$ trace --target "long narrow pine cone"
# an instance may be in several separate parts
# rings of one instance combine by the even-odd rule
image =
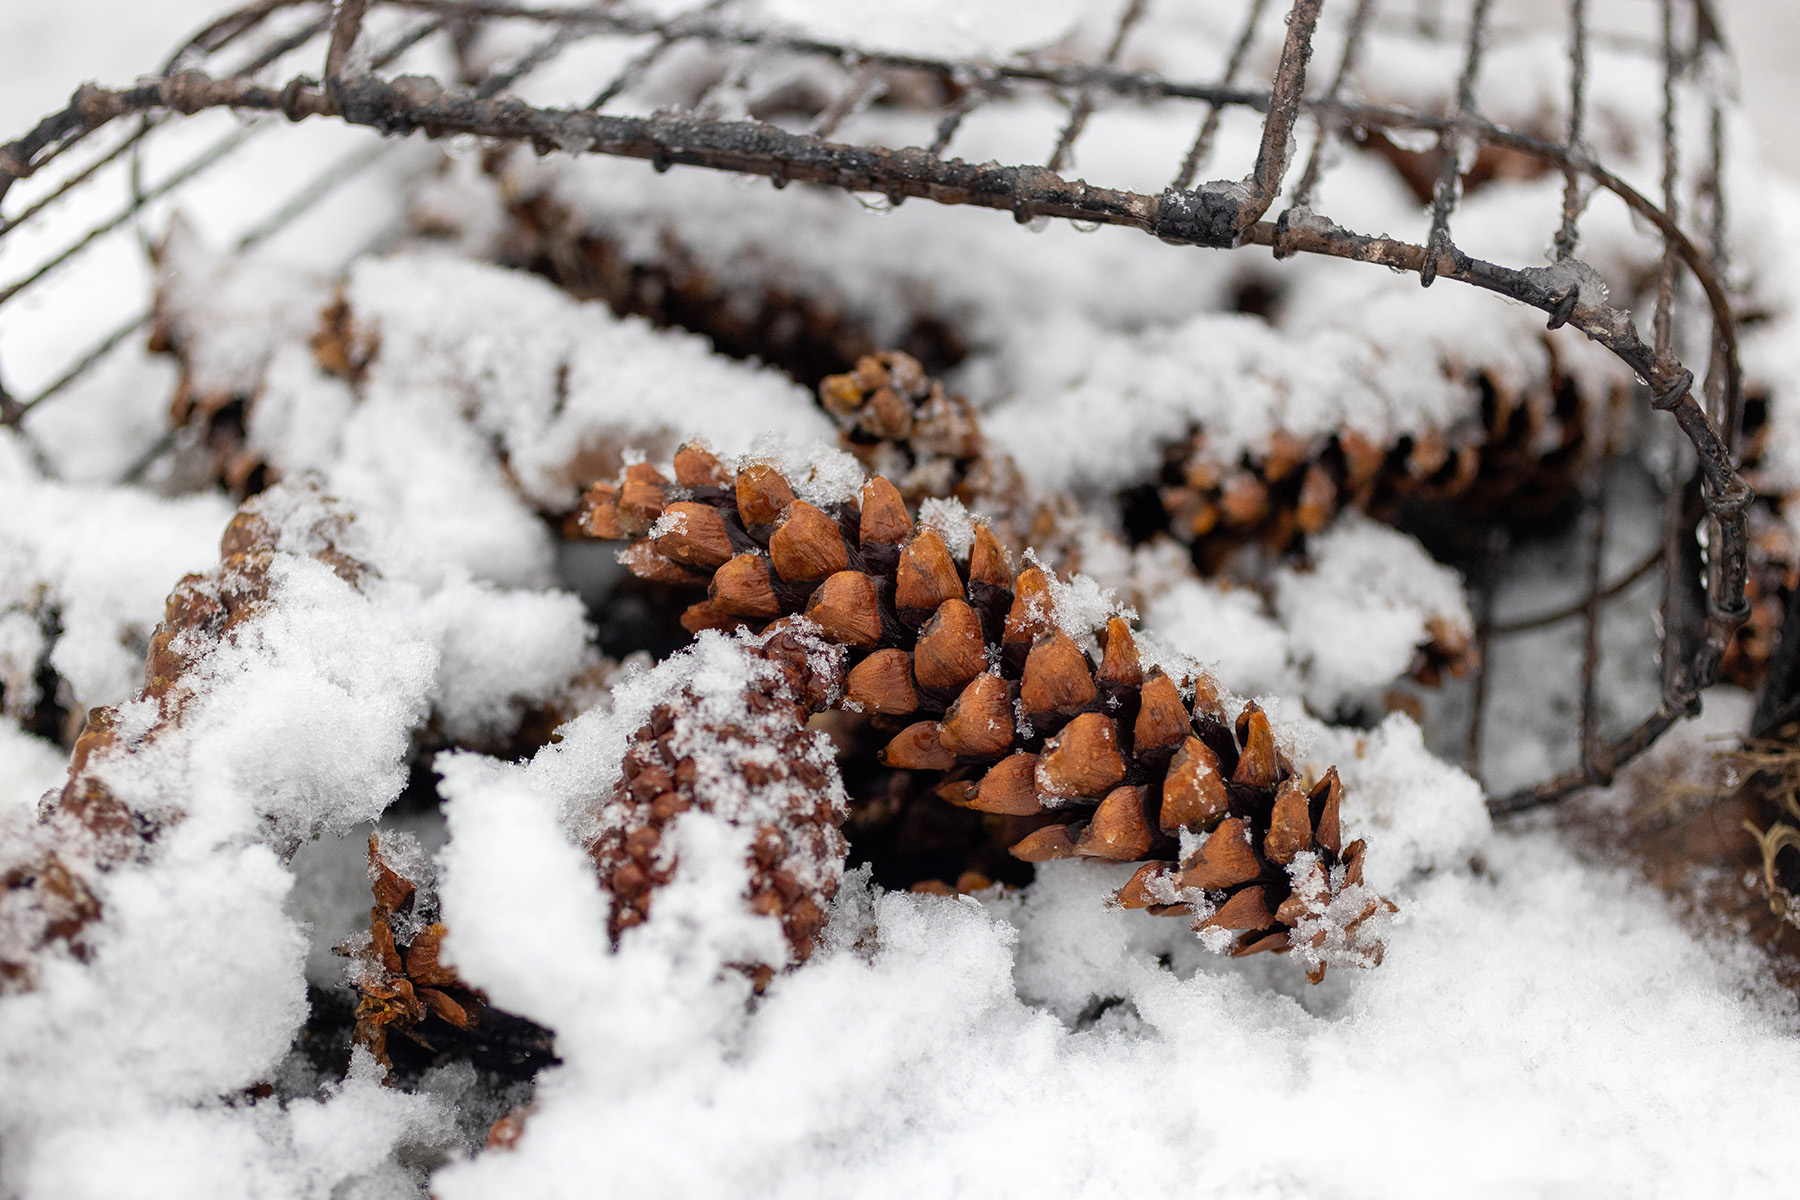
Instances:
[[[1340,789],[1334,772],[1307,789],[1276,749],[1267,716],[1252,705],[1239,717],[1235,739],[1210,679],[1175,679],[1142,661],[1128,622],[1109,619],[1095,660],[1057,620],[1050,577],[1035,563],[1015,573],[993,532],[976,520],[948,530],[913,521],[896,486],[881,476],[866,481],[858,504],[814,505],[769,464],[749,462],[734,472],[691,444],[676,454],[672,481],[644,463],[589,491],[579,525],[599,537],[637,536],[619,558],[640,577],[708,589],[682,618],[689,629],[752,627],[804,615],[820,636],[848,650],[845,704],[887,721],[897,731],[881,753],[887,767],[933,773],[939,796],[951,803],[996,815],[1068,817],[1025,837],[1012,852],[1030,861],[1076,856],[1149,864],[1120,895],[1120,903],[1191,914],[1209,947],[1236,952],[1299,949],[1315,979],[1331,961],[1371,966],[1381,957],[1373,917],[1389,908],[1361,885],[1361,845],[1339,846]],[[1231,871],[1206,865],[1235,841],[1245,853],[1230,856]],[[632,874],[613,891],[626,897],[645,884]],[[675,795],[660,776],[641,793]]]
[[[840,828],[848,813],[827,737],[807,731],[806,721],[840,694],[844,656],[840,648],[822,641],[802,623],[783,620],[741,646],[751,664],[750,679],[735,696],[701,695],[693,685],[653,710],[625,753],[620,781],[601,815],[602,832],[589,849],[600,879],[613,899],[608,931],[614,939],[649,918],[657,891],[673,879],[682,865],[663,840],[678,817],[693,810],[709,812],[750,831],[745,901],[753,912],[779,919],[793,965],[807,960],[841,881],[847,846]],[[760,989],[781,963],[739,962]]]

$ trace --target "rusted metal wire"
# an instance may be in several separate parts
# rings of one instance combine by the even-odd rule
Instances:
[[[1268,0],[1248,0],[1218,79],[1198,82],[1133,68],[1125,49],[1148,4],[1127,0],[1092,62],[1042,55],[964,61],[857,46],[732,19],[732,0],[712,0],[668,18],[615,1],[564,5],[452,0],[259,0],[212,23],[171,55],[165,74],[124,88],[82,87],[67,106],[0,150],[0,198],[115,122],[135,119],[138,128],[0,220],[0,238],[40,222],[179,117],[213,109],[361,126],[384,135],[456,136],[690,166],[874,194],[1009,211],[1020,222],[1054,219],[1131,227],[1178,245],[1324,255],[1476,286],[1544,312],[1550,329],[1569,324],[1616,355],[1644,381],[1651,407],[1670,413],[1693,449],[1696,482],[1670,496],[1663,548],[1615,582],[1604,580],[1599,554],[1609,537],[1606,504],[1595,495],[1587,586],[1577,602],[1526,620],[1493,621],[1487,579],[1478,634],[1485,650],[1504,637],[1573,618],[1584,621],[1581,764],[1556,778],[1489,803],[1497,815],[1549,802],[1609,775],[1695,707],[1746,613],[1748,487],[1736,470],[1735,441],[1743,402],[1733,309],[1724,274],[1723,132],[1718,96],[1712,96],[1705,235],[1696,241],[1682,226],[1676,107],[1684,89],[1723,49],[1707,0],[1664,0],[1654,60],[1661,68],[1661,194],[1652,201],[1597,157],[1586,141],[1589,59],[1594,46],[1619,41],[1591,24],[1599,0],[1570,0],[1567,112],[1557,140],[1502,126],[1482,113],[1477,97],[1494,0],[1465,0],[1461,21],[1437,4],[1396,14],[1461,64],[1448,112],[1429,112],[1371,103],[1355,95],[1359,60],[1381,0],[1358,0],[1342,25],[1344,44],[1327,85],[1308,93],[1306,78],[1323,0],[1289,0],[1279,51],[1262,87],[1246,82]],[[1354,132],[1433,137],[1439,150],[1427,236],[1419,243],[1346,229],[1313,208],[1330,146]],[[608,112],[678,46],[717,54],[734,88],[758,56],[817,62],[838,88],[801,129],[710,115],[705,98],[642,115]],[[1532,158],[1564,181],[1551,267],[1487,262],[1458,248],[1450,231],[1470,153],[1491,148]],[[1660,564],[1664,567],[1662,699],[1657,710],[1621,737],[1603,737],[1596,698],[1603,607]],[[1154,195],[1064,176],[1095,113],[1108,105],[1199,104],[1199,127],[1169,187]],[[1654,232],[1661,261],[1649,339],[1587,279],[1575,254],[1587,195],[1609,192]],[[999,97],[1029,88],[1069,107],[1044,163],[971,163],[945,156],[967,116]],[[272,122],[252,122],[152,184],[134,167],[130,200],[0,288],[0,306],[11,302]],[[539,24],[545,35],[500,66],[453,81],[382,74],[406,49],[442,30],[464,52],[479,29],[497,22]],[[508,94],[512,86],[583,40],[650,38],[577,108],[536,107]],[[859,143],[840,133],[902,71],[936,81],[943,98],[926,148]],[[1229,109],[1261,116],[1257,155],[1234,181],[1192,185]],[[144,326],[141,315],[110,331],[29,401],[0,393],[0,423],[16,426]],[[360,148],[296,193],[246,236],[261,239],[296,219],[379,153]],[[1316,130],[1287,207],[1278,209],[1302,121]],[[1486,674],[1476,680],[1468,762],[1478,768]],[[267,76],[291,55],[317,52],[318,75]],[[1680,346],[1709,348],[1705,385],[1677,357]],[[1675,336],[1690,314],[1699,334]]]
[[[1347,30],[1338,66],[1324,98],[1326,103],[1335,103],[1340,97],[1358,60],[1374,5],[1372,0],[1358,0]],[[1321,117],[1320,126],[1305,168],[1293,194],[1293,206],[1298,209],[1310,208],[1313,192],[1322,174],[1325,154],[1332,141],[1342,135],[1343,123],[1339,118]],[[1248,37],[1235,52],[1229,75],[1234,75]],[[1216,127],[1216,108],[1209,116],[1208,132]],[[1260,13],[1264,0],[1257,0],[1253,16]]]
[[[1570,64],[1569,111],[1565,140],[1568,152],[1572,155],[1583,140],[1586,113],[1587,67],[1587,0],[1570,0]],[[1582,204],[1581,175],[1565,165],[1563,172],[1565,181],[1561,224],[1555,236],[1555,248],[1558,261],[1572,257],[1578,241],[1578,221]]]
[[[1600,738],[1598,683],[1601,660],[1601,624],[1603,605],[1604,562],[1607,526],[1607,469],[1611,462],[1609,454],[1598,463],[1588,508],[1592,528],[1588,548],[1586,594],[1581,615],[1583,644],[1580,707],[1580,761],[1586,777],[1592,782],[1604,785],[1611,782],[1614,767],[1609,751]]]
[[[1057,143],[1045,165],[1053,172],[1061,172],[1067,164],[1075,142],[1085,130],[1087,122],[1094,110],[1095,92],[1091,87],[1080,90],[1071,106],[1069,118],[1059,133]],[[1146,0],[1127,0],[1099,65],[1112,68],[1118,61],[1127,38],[1142,17],[1146,7]]]
[[[1208,154],[1218,129],[1223,105],[1208,102],[1205,117],[1170,187],[1179,191],[1190,187],[1200,166]],[[1269,0],[1251,0],[1239,35],[1234,44],[1221,79],[1221,86],[1229,87],[1235,84],[1241,72]]]
[[[1438,148],[1443,162],[1434,192],[1430,232],[1427,241],[1428,254],[1418,273],[1421,286],[1429,287],[1437,277],[1439,259],[1453,250],[1448,222],[1461,193],[1465,132],[1463,124],[1476,110],[1474,93],[1485,47],[1491,0],[1475,0],[1469,24],[1463,68],[1458,82],[1455,108],[1451,121],[1439,135]]]

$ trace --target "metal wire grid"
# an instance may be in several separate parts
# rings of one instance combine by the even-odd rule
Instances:
[[[1570,324],[1612,351],[1646,383],[1653,408],[1671,413],[1695,452],[1695,483],[1671,490],[1662,546],[1623,578],[1608,583],[1599,569],[1608,529],[1603,463],[1591,490],[1590,573],[1580,602],[1524,621],[1494,622],[1489,596],[1477,596],[1483,663],[1493,640],[1570,619],[1583,622],[1580,765],[1539,785],[1488,801],[1496,815],[1536,806],[1611,775],[1697,705],[1748,610],[1746,517],[1752,494],[1733,464],[1742,400],[1733,312],[1725,281],[1723,41],[1709,0],[1656,0],[1659,34],[1647,48],[1661,72],[1661,197],[1649,199],[1594,157],[1585,140],[1592,0],[1568,0],[1568,117],[1560,141],[1511,130],[1482,115],[1475,97],[1492,28],[1493,0],[1471,0],[1460,21],[1447,20],[1440,3],[1355,0],[1326,86],[1309,92],[1306,79],[1323,0],[1291,0],[1279,59],[1265,87],[1242,78],[1269,0],[1250,0],[1219,78],[1195,82],[1122,68],[1122,53],[1149,2],[1125,0],[1099,57],[1087,63],[1027,55],[999,62],[957,61],[866,49],[730,19],[731,0],[715,0],[670,19],[604,0],[583,7],[439,0],[258,0],[202,29],[172,54],[160,75],[120,90],[83,86],[67,107],[0,151],[0,205],[14,184],[63,163],[52,187],[0,223],[0,240],[42,219],[124,155],[132,161],[128,201],[0,289],[0,309],[260,133],[272,118],[332,118],[387,134],[468,135],[551,150],[617,155],[768,177],[777,188],[797,180],[858,192],[1009,210],[1021,224],[1048,219],[1131,226],[1174,244],[1333,256],[1475,285],[1544,311],[1551,329]],[[604,111],[678,47],[791,58],[831,66],[841,90],[802,130],[719,116],[705,94],[683,108],[625,117]],[[1354,130],[1431,136],[1441,157],[1424,244],[1352,232],[1310,209],[1332,152]],[[1526,154],[1565,178],[1553,267],[1513,267],[1473,258],[1457,247],[1451,230],[1468,162],[1486,146]],[[1101,104],[1195,103],[1202,112],[1186,155],[1159,195],[1096,186],[1061,175]],[[1664,569],[1661,705],[1622,738],[1601,737],[1597,693],[1602,609],[1660,563]],[[1609,307],[1576,257],[1589,192],[1609,191],[1655,232],[1662,256],[1648,343],[1626,313]],[[1349,89],[1372,27],[1403,25],[1461,55],[1451,111],[1437,114],[1358,102]],[[1068,112],[1042,164],[972,164],[946,155],[970,114],[1019,88],[1049,92]],[[909,148],[832,141],[845,119],[874,101],[891,71],[937,80],[944,98],[929,146]],[[648,39],[580,108],[535,108],[505,91],[580,41]],[[150,185],[139,165],[145,140],[176,118],[216,107],[256,117]],[[1706,98],[1709,141],[1695,190],[1707,207],[1700,241],[1684,230],[1676,107],[1686,85]],[[237,243],[244,249],[272,237],[382,155],[382,144],[360,147],[303,186]],[[1213,148],[1222,114],[1235,108],[1261,114],[1259,153],[1240,181],[1194,185]],[[16,427],[148,323],[147,311],[111,330],[26,400],[0,392],[0,423]],[[528,23],[545,31],[523,52],[495,69],[479,70],[466,55],[476,33],[497,22]],[[383,75],[383,70],[434,36],[456,50],[459,80]],[[1708,347],[1701,393],[1675,351],[1679,321],[1687,343]],[[1286,208],[1269,218],[1306,125],[1311,144]],[[1487,679],[1475,679],[1469,765],[1477,768]],[[323,73],[269,81],[287,63],[319,59]]]

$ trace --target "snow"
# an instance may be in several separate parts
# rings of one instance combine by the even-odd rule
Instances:
[[[1350,514],[1268,569],[1199,579],[1172,545],[1124,548],[1111,494],[1156,478],[1166,447],[1200,428],[1222,464],[1258,455],[1277,429],[1318,444],[1346,425],[1380,438],[1465,428],[1482,412],[1471,372],[1525,394],[1559,371],[1600,397],[1629,376],[1571,329],[1547,336],[1539,312],[1357,266],[1177,250],[1126,230],[1021,232],[1001,215],[915,203],[877,214],[850,197],[598,158],[518,156],[495,181],[464,146],[437,178],[378,181],[357,219],[293,252],[224,253],[249,192],[211,192],[184,225],[154,213],[166,307],[199,395],[249,398],[245,443],[284,481],[254,503],[281,536],[265,604],[226,641],[196,639],[179,722],[135,696],[166,595],[187,574],[212,570],[235,503],[200,477],[188,444],[120,483],[157,441],[174,384],[171,364],[131,346],[0,444],[0,871],[64,836],[36,815],[66,773],[64,750],[18,725],[46,663],[67,710],[116,705],[126,742],[91,768],[133,812],[160,824],[141,857],[101,869],[91,845],[56,842],[101,900],[87,960],[46,949],[33,987],[0,992],[0,1197],[167,1196],[1103,1196],[1774,1195],[1788,1182],[1777,1147],[1799,1119],[1800,1008],[1729,928],[1703,936],[1629,867],[1546,822],[1490,823],[1479,784],[1445,757],[1457,693],[1431,698],[1424,722],[1378,711],[1432,637],[1474,627],[1463,581],[1408,534]],[[1397,903],[1382,965],[1305,985],[1299,955],[1220,960],[1182,922],[1109,905],[1129,865],[1044,863],[1030,885],[952,897],[889,891],[829,860],[806,883],[841,883],[819,951],[756,995],[741,963],[789,961],[779,924],[746,906],[748,826],[780,813],[787,784],[745,780],[776,728],[743,701],[764,670],[748,636],[715,634],[606,678],[593,628],[609,582],[571,593],[554,525],[586,483],[700,437],[728,462],[774,462],[813,504],[853,501],[863,477],[802,385],[503,266],[505,201],[541,193],[639,264],[677,247],[723,289],[807,296],[885,344],[924,319],[945,322],[970,350],[951,381],[980,405],[990,448],[1016,460],[1036,497],[1070,494],[1068,538],[1091,573],[1051,582],[1051,616],[1086,646],[1111,614],[1141,612],[1144,662],[1216,677],[1229,714],[1255,696],[1301,772],[1340,771],[1346,838],[1368,839],[1367,886]],[[435,867],[450,962],[497,1007],[551,1029],[560,1063],[512,1091],[461,1062],[388,1084],[367,1054],[321,1066],[300,1045],[310,995],[345,986],[331,946],[366,925],[369,832]],[[1058,59],[1096,54],[1117,5],[767,0],[727,14],[910,53]],[[674,734],[719,803],[673,822],[665,851],[678,868],[645,921],[613,942],[592,858],[629,739],[659,704],[689,705]],[[1770,396],[1764,490],[1800,487],[1798,194],[1740,167],[1733,185],[1738,271],[1770,316],[1745,330],[1744,362]],[[1496,661],[1483,762],[1496,787],[1538,778],[1572,751],[1565,693],[1578,636],[1565,628],[1514,640]],[[0,94],[17,127],[67,93],[73,64],[119,79],[143,62],[147,8],[82,0],[81,55],[44,32]],[[1194,130],[1196,110],[1125,104],[1098,112],[1069,174],[1156,191]],[[1494,43],[1480,96],[1499,121],[1555,134],[1565,66],[1551,23]],[[1458,244],[1499,261],[1541,263],[1561,178],[1497,184],[1462,203]],[[1641,69],[1612,44],[1594,48],[1590,141],[1638,187],[1656,188]],[[1541,280],[1633,305],[1651,258],[1623,208],[1596,200],[1576,263],[1542,267]],[[1121,62],[1213,78],[1241,6],[1152,6]],[[1327,177],[1318,208],[1355,228],[1417,237],[1425,216],[1385,165],[1352,154]],[[1067,108],[1040,98],[998,101],[971,116],[952,151],[972,160],[1041,161]],[[1493,599],[1502,621],[1556,606],[1579,585],[1581,530],[1517,552]],[[1396,25],[1379,28],[1360,99],[1443,107],[1455,80]],[[1655,704],[1654,646],[1622,620],[1603,627],[1605,721]],[[1636,780],[1655,780],[1742,726],[1749,698],[1723,690]],[[7,330],[7,377],[109,320],[100,307],[42,339],[30,313]],[[852,113],[843,136],[918,141],[895,105]],[[919,512],[963,556],[980,518],[948,498]],[[696,64],[675,55],[620,108],[693,88]],[[823,728],[800,735],[836,809],[851,801]],[[1207,173],[1253,155],[1255,126],[1227,120]],[[528,713],[576,714],[528,758],[512,742]],[[347,255],[402,206],[423,237]],[[516,1148],[482,1148],[492,1118],[530,1098]],[[312,556],[327,529],[365,568],[354,584]],[[1278,300],[1268,317],[1229,311],[1245,281],[1270,281]],[[1265,78],[1284,26],[1271,4],[1248,73]],[[729,105],[777,82],[778,66],[746,62]],[[1615,511],[1648,514],[1644,480],[1615,482]],[[139,295],[137,275],[100,272],[106,305]],[[1644,552],[1627,536],[1606,546],[1609,579]],[[349,370],[321,360],[319,334],[342,335]],[[192,25],[204,11],[184,1],[159,15]],[[712,736],[721,723],[758,733],[749,745]],[[558,81],[591,89],[588,58]],[[1542,13],[1498,3],[1511,28]]]
[[[0,506],[9,516],[0,533],[0,683],[8,712],[15,715],[38,701],[35,673],[42,655],[68,691],[58,698],[66,707],[81,708],[120,703],[139,687],[150,636],[163,615],[164,601],[175,580],[216,562],[218,538],[232,510],[228,501],[209,494],[166,499],[140,488],[58,484],[45,481],[28,463],[15,436],[0,437]],[[52,641],[43,636],[50,621],[61,631]]]
[[[45,740],[26,733],[10,721],[0,724],[0,780],[4,789],[0,794],[0,815],[34,811],[39,798],[47,791],[60,786],[66,772],[66,760],[60,748]]]
[[[1610,1179],[1650,1195],[1701,1187],[1720,1160],[1687,1152],[1695,1136],[1739,1166],[1746,1191],[1774,1184],[1782,1168],[1755,1148],[1792,1111],[1765,1088],[1748,1095],[1733,1061],[1750,1054],[1772,1071],[1793,1064],[1795,1044],[1778,1020],[1743,1009],[1730,979],[1672,923],[1645,920],[1644,899],[1621,880],[1584,869],[1541,833],[1492,845],[1483,875],[1445,871],[1423,882],[1381,968],[1303,994],[1250,967],[1203,970],[1158,919],[1101,905],[1120,869],[1058,863],[1027,893],[985,901],[864,893],[855,915],[880,931],[872,945],[836,944],[803,972],[778,981],[753,1018],[672,1063],[650,1066],[620,1037],[607,1057],[574,1055],[541,1085],[540,1107],[517,1150],[449,1168],[435,1179],[442,1196],[581,1195],[593,1180],[680,1197],[728,1190],[741,1195],[1061,1194],[1438,1195],[1447,1179],[1474,1196],[1572,1187],[1603,1165]],[[1296,1135],[1269,1146],[1270,1108],[1242,1100],[1274,1093],[1301,1124]],[[1611,951],[1597,962],[1592,940],[1568,937],[1567,912],[1578,912]],[[1096,1000],[1119,998],[1097,1019],[1077,1019]],[[1156,966],[1156,952],[1176,955],[1175,971]],[[1695,1045],[1670,1065],[1670,1044]]]
[[[1306,678],[1306,696],[1315,709],[1329,713],[1406,674],[1417,651],[1432,641],[1438,630],[1471,641],[1475,628],[1457,573],[1432,561],[1417,540],[1355,514],[1348,514],[1311,545],[1312,569],[1279,568],[1275,576],[1276,608],[1289,637],[1289,652]],[[1355,639],[1340,636],[1346,628],[1358,630]]]
[[[1416,539],[1354,513],[1346,513],[1309,545],[1310,563],[1282,565],[1273,572],[1270,598],[1248,587],[1190,577],[1170,579],[1157,570],[1146,578],[1144,627],[1162,646],[1202,666],[1245,694],[1275,693],[1302,697],[1312,710],[1327,716],[1379,701],[1384,690],[1407,675],[1418,653],[1441,636],[1473,637],[1473,622],[1457,573],[1432,561]]]

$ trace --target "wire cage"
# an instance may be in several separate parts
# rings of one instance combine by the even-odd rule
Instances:
[[[1154,0],[1127,0],[1090,36],[1004,57],[930,57],[795,32],[773,7],[714,0],[681,10],[606,2],[563,5],[441,0],[258,0],[218,19],[174,50],[159,74],[120,88],[84,85],[64,108],[0,150],[0,311],[25,331],[0,342],[0,420],[29,441],[33,414],[56,402],[152,321],[137,297],[83,283],[83,263],[148,252],[148,219],[294,124],[334,130],[328,164],[308,176],[271,151],[256,162],[263,211],[235,216],[239,249],[269,242],[425,136],[646,160],[659,172],[681,165],[843,190],[892,206],[911,200],[1002,210],[1024,226],[1056,221],[1129,227],[1179,247],[1333,257],[1413,274],[1423,287],[1470,285],[1543,312],[1548,329],[1574,328],[1629,367],[1651,409],[1671,415],[1691,450],[1669,475],[1652,549],[1626,573],[1606,578],[1603,549],[1617,535],[1601,468],[1586,493],[1589,567],[1577,602],[1525,619],[1498,621],[1477,572],[1479,667],[1468,708],[1470,767],[1478,767],[1490,659],[1505,639],[1563,622],[1581,627],[1578,764],[1488,803],[1497,815],[1542,804],[1612,774],[1698,705],[1747,613],[1749,487],[1736,466],[1745,406],[1727,261],[1726,163],[1729,62],[1710,0],[1467,0],[1243,0],[1218,19],[1217,60],[1206,73],[1183,74],[1179,44],[1147,59],[1132,54]],[[1547,263],[1489,262],[1458,246],[1455,225],[1466,182],[1493,164],[1521,163],[1564,180]],[[1609,736],[1600,721],[1601,627],[1608,605],[1660,570],[1660,702],[1626,731]],[[1409,240],[1340,225],[1318,199],[1348,146],[1375,140],[1404,160],[1429,214],[1424,236]],[[1181,112],[1191,135],[1157,170],[1163,184],[1074,177],[1074,164],[1110,111],[1128,106]],[[1628,209],[1654,270],[1647,327],[1610,302],[1601,274],[1581,259],[1585,214],[1601,193]],[[1477,96],[1501,46],[1524,34],[1561,42],[1557,106],[1528,129],[1485,115]],[[1605,160],[1593,127],[1590,62],[1599,49],[1641,63],[1640,112],[1657,114],[1655,140],[1629,168]],[[987,107],[1027,97],[1054,111],[1037,161],[1002,163],[958,158],[959,139]],[[1366,80],[1396,45],[1443,76],[1442,101],[1403,106],[1364,98]],[[1220,129],[1248,119],[1260,128],[1248,161],[1222,161]],[[352,253],[385,237],[383,221],[367,214],[348,239]],[[879,104],[905,119],[871,126],[854,118]]]

